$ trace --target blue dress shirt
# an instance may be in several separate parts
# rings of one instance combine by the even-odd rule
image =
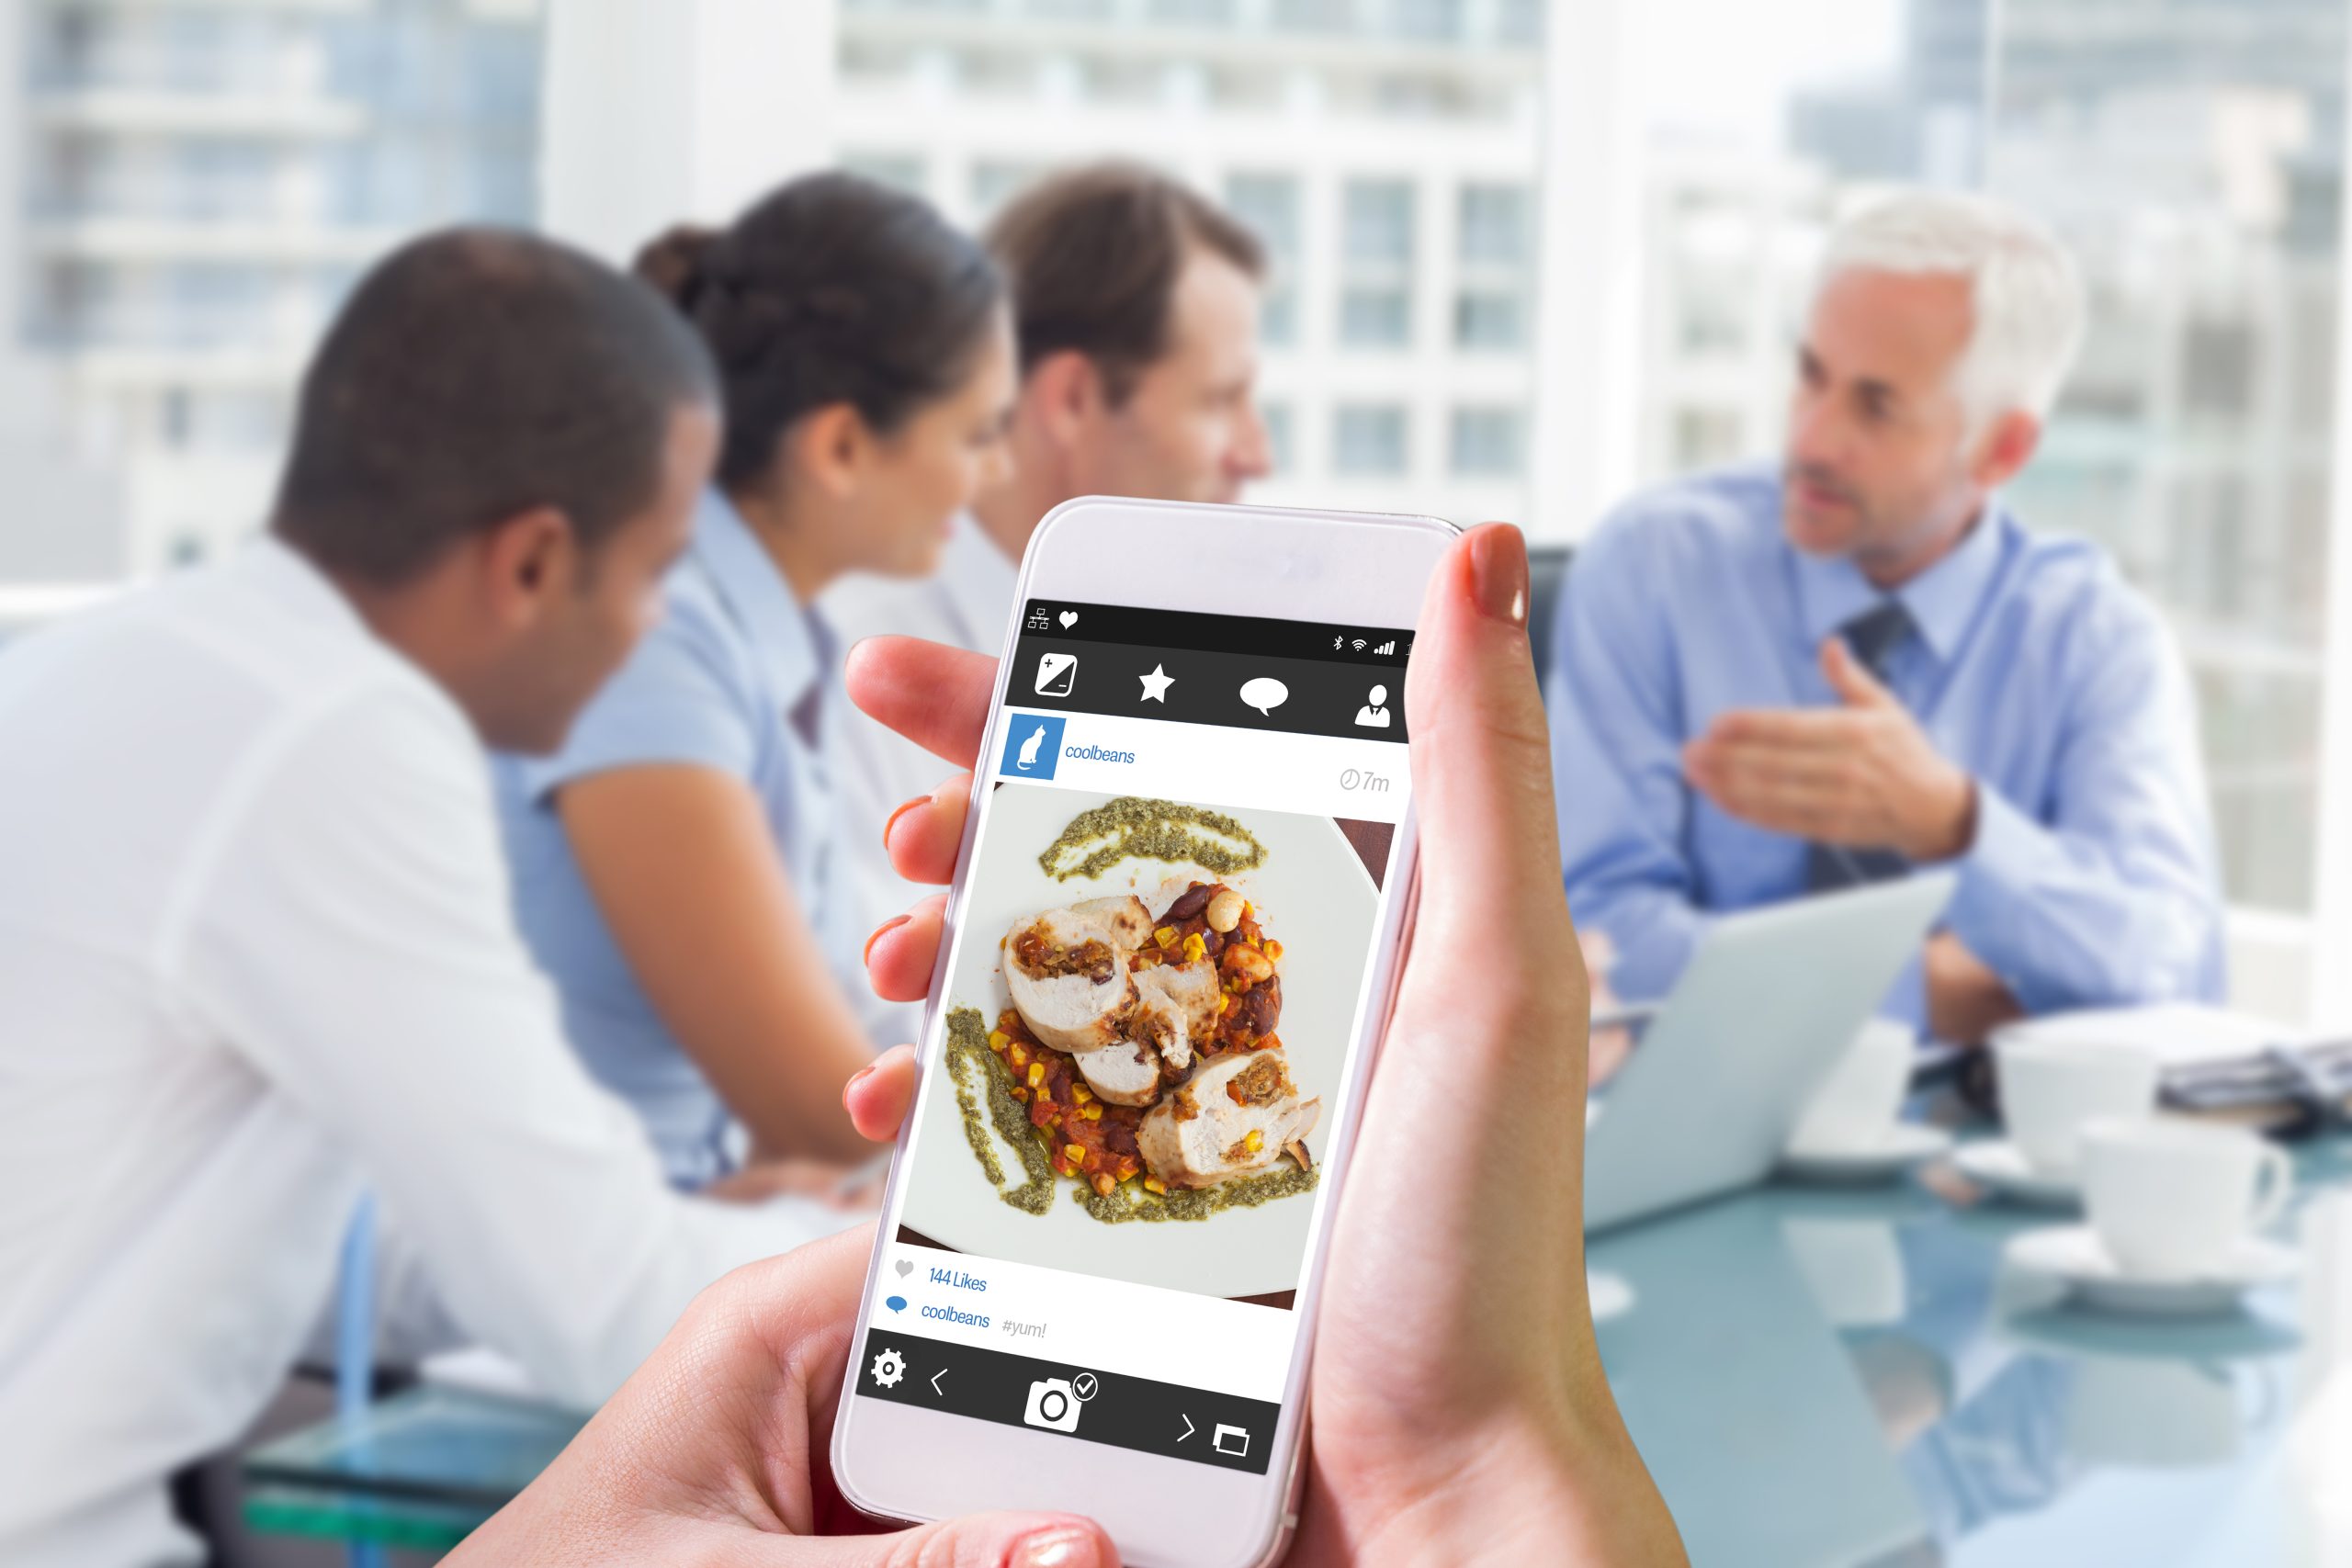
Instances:
[[[2030,535],[1996,502],[1951,553],[1895,592],[1917,629],[1889,655],[1887,682],[1944,755],[1978,782],[1978,821],[1944,925],[2005,981],[2028,1011],[2222,996],[2222,911],[2190,689],[2160,619],[2091,544]],[[1728,709],[1835,705],[1818,662],[1820,643],[1883,597],[1848,559],[1804,557],[1785,540],[1778,472],[1744,467],[1668,486],[1630,501],[1581,549],[1563,584],[1549,697],[1566,889],[1576,918],[1616,942],[1615,990],[1632,999],[1668,992],[1712,917],[1805,895],[1807,844],[1721,812],[1684,780],[1679,750]],[[1925,996],[1916,959],[1883,1010],[1921,1027]]]
[[[499,802],[521,931],[560,993],[568,1035],[594,1077],[638,1109],[673,1182],[697,1188],[736,1168],[737,1149],[729,1111],[641,990],[582,877],[553,806],[553,795],[570,781],[611,769],[647,764],[699,764],[743,780],[762,800],[781,861],[837,975],[846,977],[857,968],[856,913],[837,886],[834,798],[824,759],[836,717],[826,699],[833,651],[823,622],[794,600],[773,560],[733,506],[715,491],[702,501],[689,549],[668,577],[666,615],[578,719],[560,753],[547,759],[499,759]]]

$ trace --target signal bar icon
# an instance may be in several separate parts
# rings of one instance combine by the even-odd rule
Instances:
[[[1397,645],[1395,639],[1391,639],[1374,649],[1374,654],[1381,656],[1392,656],[1396,653]]]

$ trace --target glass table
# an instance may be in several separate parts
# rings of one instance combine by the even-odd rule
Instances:
[[[2298,1196],[2274,1233],[2299,1245],[2300,1280],[2254,1293],[2236,1314],[2192,1320],[2128,1319],[2070,1306],[2054,1287],[2002,1267],[2002,1247],[2017,1234],[2077,1217],[1991,1202],[1942,1163],[1896,1185],[1867,1190],[1775,1186],[1594,1238],[1600,1349],[1622,1408],[1701,1568],[1839,1568],[1948,1562],[1961,1568],[2237,1568],[2352,1563],[2352,1136],[2301,1147]],[[537,1473],[577,1430],[581,1416],[490,1396],[425,1387],[378,1403],[360,1421],[328,1421],[248,1454],[246,1517],[255,1529],[436,1550],[453,1545]]]
[[[2003,1265],[2003,1247],[2018,1233],[2080,1216],[1993,1202],[1944,1162],[1896,1186],[1861,1190],[1778,1186],[1594,1238],[1589,1248],[1602,1357],[1625,1418],[1680,1526],[1695,1563],[1761,1568],[1926,1563],[2030,1568],[2116,1564],[2215,1568],[2352,1562],[2352,1371],[2339,1330],[2352,1328],[2352,1139],[2334,1138],[2298,1150],[2298,1196],[2272,1234],[2299,1247],[2301,1278],[2252,1293],[2233,1314],[2197,1319],[2127,1318],[2071,1304],[2057,1285]]]

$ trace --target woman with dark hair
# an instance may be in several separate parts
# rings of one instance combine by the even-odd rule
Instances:
[[[758,1191],[783,1158],[848,1161],[868,1153],[842,1107],[840,1086],[873,1055],[854,996],[862,932],[837,840],[828,761],[839,650],[810,604],[829,584],[852,570],[915,576],[933,570],[950,521],[979,487],[1001,479],[1015,369],[1004,288],[985,253],[917,198],[837,173],[791,182],[720,231],[676,230],[646,248],[637,270],[673,301],[712,351],[724,396],[725,440],[689,548],[669,576],[668,614],[550,758],[502,760],[501,799],[522,928],[560,994],[571,1039],[597,1077],[636,1106],[677,1184]]]

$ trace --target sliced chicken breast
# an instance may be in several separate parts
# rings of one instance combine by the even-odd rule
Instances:
[[[1319,1100],[1301,1100],[1291,1079],[1281,1049],[1221,1056],[1160,1101],[1138,1124],[1138,1146],[1148,1170],[1170,1187],[1198,1188],[1263,1171],[1281,1157],[1285,1145],[1308,1134],[1319,1118]]]
[[[1159,964],[1138,971],[1135,976],[1136,995],[1126,1030],[1131,1037],[1150,1043],[1170,1066],[1181,1070],[1190,1064],[1196,1049],[1207,1046],[1212,1039],[1222,992],[1215,963],[1204,959],[1183,964]]]
[[[1128,957],[1150,933],[1149,916],[1138,898],[1125,897],[1084,901],[1063,908],[1049,909],[1016,922],[1003,942],[1004,971],[1012,1003],[1042,1043],[1074,1054],[1109,1046],[1120,1037],[1120,1025],[1136,993],[1127,971]]]
[[[1162,1085],[1159,1056],[1149,1044],[1123,1039],[1100,1049],[1076,1053],[1071,1057],[1089,1085],[1102,1100],[1126,1106],[1147,1106],[1159,1097]]]

